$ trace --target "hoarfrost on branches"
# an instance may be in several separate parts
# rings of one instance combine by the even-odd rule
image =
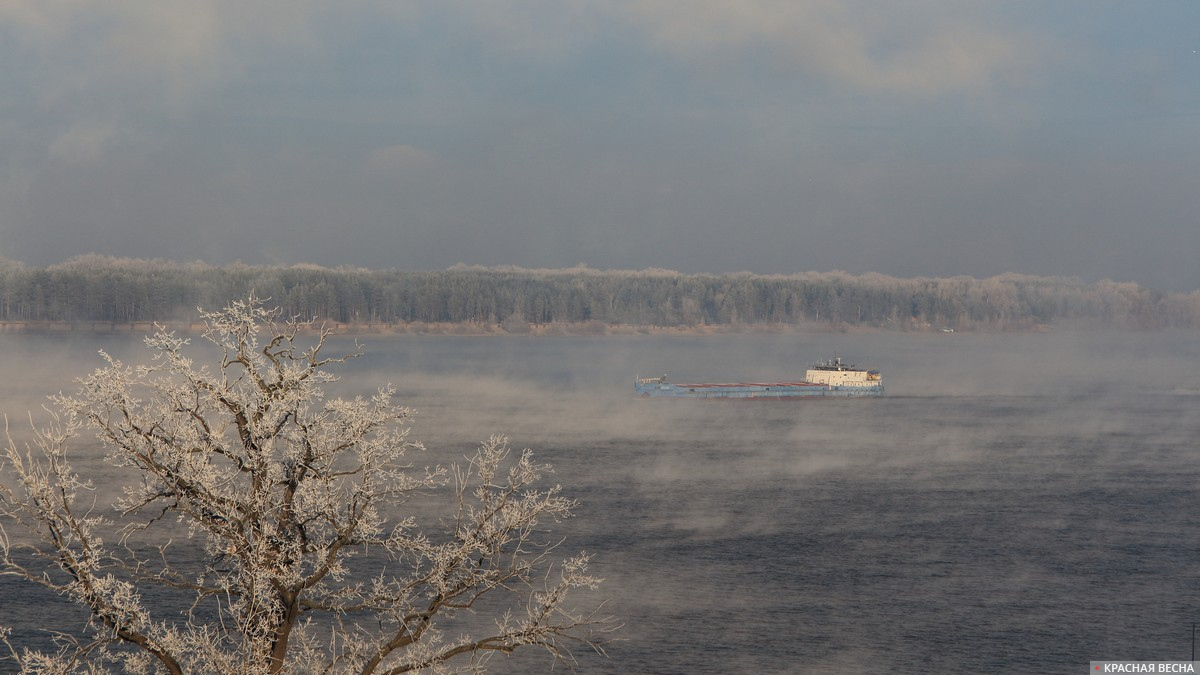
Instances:
[[[528,449],[514,456],[504,436],[491,436],[463,466],[417,468],[407,458],[423,446],[408,437],[413,410],[396,404],[391,386],[351,400],[326,398],[321,386],[337,379],[328,369],[362,353],[325,357],[327,332],[295,319],[286,320],[253,297],[204,314],[204,338],[217,348],[216,366],[195,364],[189,341],[162,329],[145,340],[153,355],[148,365],[129,366],[101,351],[105,365],[80,381],[76,394],[51,396],[50,421],[20,447],[9,433],[0,466],[0,558],[3,573],[47,587],[86,609],[91,620],[80,635],[57,635],[54,654],[14,648],[0,626],[9,661],[26,672],[284,672],[398,673],[416,671],[482,670],[490,653],[540,646],[569,668],[575,663],[570,647],[582,645],[599,651],[616,624],[593,609],[579,611],[568,599],[574,589],[595,589],[601,580],[589,574],[587,554],[553,558],[560,542],[547,529],[576,508],[558,486],[538,487],[550,467],[536,462]],[[71,469],[67,449],[86,435],[100,438],[110,463],[132,478],[112,507],[100,504],[94,486]],[[447,490],[454,500],[434,531],[422,529],[419,517],[395,515],[425,497]],[[11,537],[4,524],[24,531]]]

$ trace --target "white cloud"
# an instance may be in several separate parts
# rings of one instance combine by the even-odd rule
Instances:
[[[850,87],[924,94],[989,88],[998,80],[1028,68],[1031,48],[1026,38],[984,25],[983,19],[961,16],[961,4],[947,0],[898,3],[860,3],[837,0],[633,0],[627,7],[658,47],[679,58],[715,62],[744,58],[747,54],[764,53],[775,67],[813,75]]]
[[[534,58],[554,58],[577,49],[583,44],[600,37],[604,17],[611,15],[614,7],[609,2],[593,0],[490,0],[484,3],[477,0],[435,0],[438,11],[452,15],[454,20],[464,28],[487,42],[489,46],[507,53]]]
[[[96,123],[81,123],[72,127],[55,139],[50,146],[49,154],[52,159],[59,160],[76,165],[92,163],[99,159],[104,148],[115,136],[116,130],[112,124]]]
[[[168,2],[133,0],[4,0],[0,2],[0,35],[12,39],[0,44],[0,58],[23,65],[23,71],[8,76],[9,94],[20,97],[24,134],[5,139],[6,153],[22,152],[31,170],[46,160],[78,164],[95,163],[121,143],[151,139],[155,120],[185,113],[229,80],[242,77],[249,62],[317,48],[314,32],[326,7],[314,0],[261,0],[249,3],[230,0],[172,0]]]
[[[225,0],[173,0],[169,2],[145,2],[138,0],[106,0],[100,3],[82,0],[7,0],[0,4],[0,29],[16,37],[14,44],[39,72],[40,97],[50,105],[83,93],[94,97],[97,93],[140,94],[148,99],[179,102],[236,71],[245,53],[259,47],[302,46],[311,43],[312,26],[317,17],[320,4],[311,0],[263,0],[250,3]]]
[[[352,0],[334,5],[313,0],[174,0],[165,3],[140,0],[5,0],[0,3],[0,31],[16,38],[7,56],[24,56],[40,70],[42,95],[49,102],[70,101],[80,93],[110,93],[178,105],[243,72],[247,63],[293,49],[299,55],[346,50],[332,24],[377,21],[411,25],[432,17],[452,41],[473,40],[499,52],[549,60],[589,43],[605,40],[621,24],[643,33],[650,44],[675,58],[703,63],[740,61],[751,55],[765,55],[773,67],[814,75],[857,88],[925,93],[983,88],[1026,67],[1030,47],[1020,36],[991,27],[974,4],[964,6],[956,0],[915,0],[901,4],[839,0],[496,0],[486,2],[402,0]]]

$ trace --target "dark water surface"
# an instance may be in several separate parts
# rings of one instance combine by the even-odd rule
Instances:
[[[455,461],[492,433],[503,433],[557,467],[553,479],[582,502],[577,517],[556,528],[568,537],[564,550],[594,553],[593,572],[607,579],[597,595],[625,625],[605,659],[580,651],[581,671],[613,673],[892,672],[1084,672],[1090,659],[1175,660],[1190,658],[1192,622],[1200,619],[1200,337],[1186,333],[1079,333],[1038,335],[739,335],[681,338],[639,336],[588,338],[366,338],[367,355],[350,363],[338,388],[355,393],[390,380],[419,413],[413,435],[426,443],[432,461]],[[871,400],[766,402],[638,400],[631,396],[634,375],[672,373],[689,380],[791,378],[834,352],[883,371],[888,397]],[[50,381],[47,392],[68,387],[54,345],[37,348],[1,335],[0,366],[34,373],[0,386],[5,400],[26,404],[34,382]],[[27,622],[59,609],[31,601],[9,580],[0,585],[0,622]],[[551,665],[541,653],[492,660],[496,672],[544,672]],[[85,355],[73,357],[77,375],[96,365]],[[25,415],[15,404],[5,405],[11,419]]]

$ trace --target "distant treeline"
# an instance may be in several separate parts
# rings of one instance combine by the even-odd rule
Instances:
[[[608,325],[679,326],[816,323],[837,326],[870,326],[901,330],[944,329],[1022,329],[1071,321],[1140,328],[1200,327],[1200,292],[1169,294],[1130,283],[1008,275],[979,279],[967,277],[902,279],[875,274],[855,275],[837,272],[786,275],[720,274],[683,274],[667,270],[601,271],[583,267],[553,270],[456,266],[439,272],[288,266],[210,265],[87,255],[44,268],[0,259],[0,322],[165,322],[194,320],[196,307],[217,308],[252,291],[291,315],[341,323],[375,324],[464,323],[498,325],[515,330],[534,324],[591,324],[597,331]]]

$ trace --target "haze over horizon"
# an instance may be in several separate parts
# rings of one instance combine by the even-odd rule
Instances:
[[[834,0],[630,0],[612,3],[577,0],[279,2],[13,0],[0,4],[0,84],[0,257],[46,266],[84,253],[213,263],[353,265],[371,268],[439,269],[458,264],[541,268],[672,269],[687,273],[844,271],[908,277],[1015,273],[1129,281],[1168,291],[1200,290],[1200,133],[1200,4],[917,0],[900,4]]]

